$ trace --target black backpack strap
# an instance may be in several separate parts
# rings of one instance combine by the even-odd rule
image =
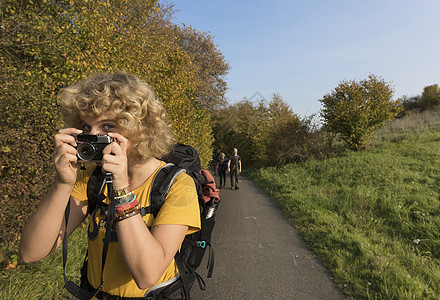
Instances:
[[[181,251],[178,251],[175,256],[175,261],[177,266],[179,270],[180,276],[183,286],[183,288],[185,296],[185,300],[190,299],[190,289],[189,280],[186,273],[184,264],[182,256],[180,252]]]
[[[178,166],[171,163],[168,163],[162,167],[156,174],[153,180],[150,195],[150,207],[147,212],[154,214],[153,215],[155,219],[157,215],[164,202],[167,195],[176,177],[181,173],[186,172],[186,171]]]

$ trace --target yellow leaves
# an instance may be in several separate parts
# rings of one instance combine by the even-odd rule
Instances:
[[[3,147],[2,146],[2,151],[3,153],[7,153],[11,152],[11,149],[7,146]]]
[[[5,7],[5,11],[10,14],[13,15],[14,15],[16,11],[15,8],[10,5],[8,5]]]
[[[8,271],[16,268],[18,263],[18,261],[16,260],[12,262],[10,260],[7,266],[6,265],[6,270],[8,270]]]
[[[18,257],[15,253],[14,255],[12,255],[5,269],[8,271],[12,270],[16,268],[17,268],[18,262]],[[6,259],[4,254],[0,251],[0,262],[2,262]]]
[[[210,144],[206,145],[200,141],[209,141],[212,136],[206,113],[194,105],[194,96],[201,81],[198,77],[199,66],[195,64],[190,54],[177,43],[176,33],[171,30],[168,23],[169,8],[153,1],[124,1],[118,2],[84,0],[80,6],[75,0],[70,0],[62,7],[50,1],[43,1],[47,6],[42,10],[35,5],[27,7],[26,16],[35,16],[31,18],[22,17],[28,22],[22,28],[32,28],[27,32],[19,32],[15,37],[19,46],[31,42],[33,47],[27,48],[25,55],[30,55],[35,64],[27,69],[20,84],[21,89],[15,84],[15,89],[28,91],[22,99],[37,97],[49,103],[49,98],[54,97],[59,89],[85,75],[102,70],[110,71],[123,69],[137,74],[152,85],[161,98],[168,102],[167,107],[173,116],[174,130],[183,139],[197,143],[209,153]],[[8,5],[9,15],[14,11],[14,5]],[[5,83],[1,88],[6,88],[9,83]],[[44,47],[38,42],[45,41]],[[203,157],[206,162],[210,157]],[[28,98],[29,93],[35,94]]]

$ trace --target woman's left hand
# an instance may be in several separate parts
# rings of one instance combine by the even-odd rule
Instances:
[[[129,186],[128,171],[128,161],[127,154],[128,144],[128,140],[120,134],[116,133],[108,133],[109,136],[115,139],[115,141],[107,146],[103,150],[102,169],[106,172],[112,173],[113,177],[113,182],[114,190],[121,190]]]

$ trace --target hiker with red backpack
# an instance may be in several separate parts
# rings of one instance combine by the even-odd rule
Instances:
[[[197,275],[194,271],[209,241],[214,221],[212,213],[208,219],[207,211],[215,212],[219,200],[214,187],[207,197],[205,212],[200,190],[210,188],[205,176],[196,161],[196,167],[191,170],[160,160],[177,149],[167,120],[164,107],[154,94],[148,84],[129,73],[120,72],[95,75],[62,90],[60,97],[61,110],[66,124],[69,128],[61,129],[54,137],[54,161],[56,172],[55,181],[24,229],[21,239],[19,253],[25,263],[41,260],[63,244],[63,262],[65,286],[77,299],[189,299],[189,289]],[[67,238],[85,219],[89,214],[88,249],[83,267],[80,286],[68,280],[65,272],[67,256]],[[189,157],[199,159],[190,147],[183,147],[185,153],[189,153]],[[195,257],[193,264],[187,262],[191,256]],[[180,156],[177,163],[185,164]],[[202,227],[208,228],[203,233],[199,232]],[[185,247],[182,242],[189,240]],[[204,240],[199,236],[204,234]]]

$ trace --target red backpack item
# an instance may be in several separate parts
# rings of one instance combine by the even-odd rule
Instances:
[[[209,171],[203,169],[198,172],[201,174],[205,177],[205,182],[202,186],[202,189],[203,193],[202,197],[205,203],[209,202],[212,198],[219,200],[219,191],[216,187],[216,185],[213,177]]]

